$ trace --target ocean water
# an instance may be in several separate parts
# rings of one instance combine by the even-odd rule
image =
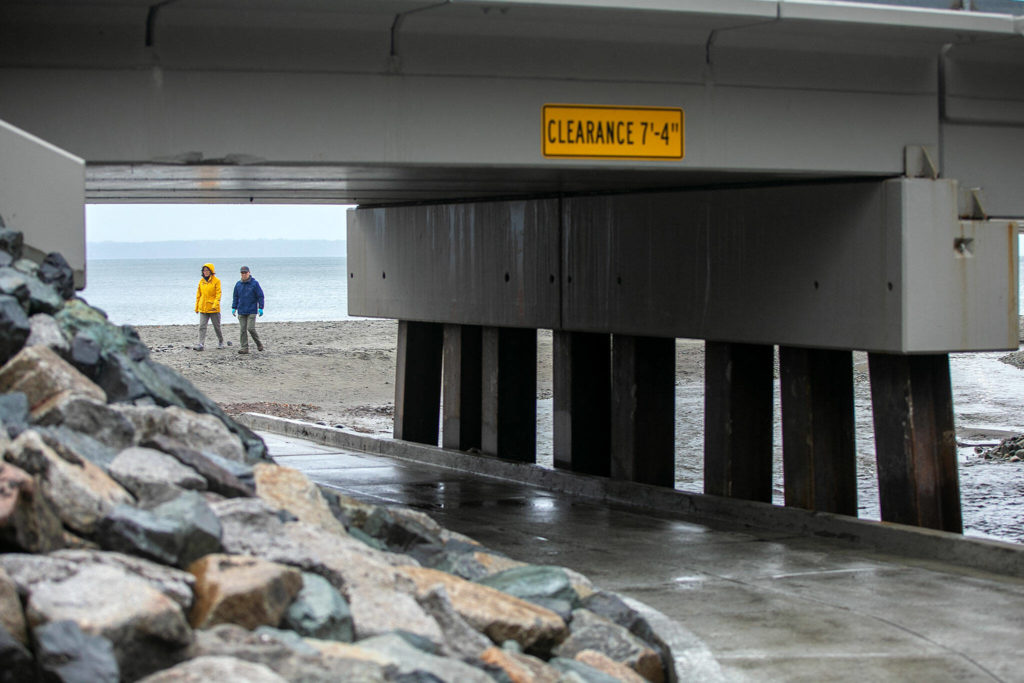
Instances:
[[[195,259],[148,259],[88,260],[87,265],[87,286],[80,294],[89,304],[105,311],[112,322],[119,324],[145,325],[188,324],[197,322],[198,318],[194,311],[195,298],[203,261]],[[222,283],[221,318],[230,318],[233,286],[238,281],[240,265],[247,265],[264,290],[266,304],[261,322],[335,320],[348,319],[346,258],[342,257],[237,258],[212,260]]]

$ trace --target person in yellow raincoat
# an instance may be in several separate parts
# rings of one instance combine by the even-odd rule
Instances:
[[[199,331],[199,342],[192,348],[197,351],[204,351],[207,325],[211,321],[218,340],[218,350],[225,347],[223,336],[221,330],[220,308],[221,294],[221,283],[215,274],[213,263],[205,263],[202,268],[196,296],[195,311],[200,316]]]

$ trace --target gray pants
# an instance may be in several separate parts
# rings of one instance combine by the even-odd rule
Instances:
[[[240,330],[240,345],[242,350],[248,350],[248,339],[247,332],[251,336],[257,347],[257,349],[262,350],[262,343],[256,331],[256,322],[257,314],[252,314],[246,315],[238,314],[238,318]]]
[[[221,315],[218,311],[217,313],[200,313],[199,334],[199,345],[204,345],[207,331],[207,323],[211,321],[219,343],[223,343],[223,338],[221,330]]]

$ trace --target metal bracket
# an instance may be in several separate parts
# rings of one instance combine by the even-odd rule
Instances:
[[[958,214],[960,219],[979,220],[987,220],[988,216],[987,212],[984,207],[985,200],[983,190],[979,188],[958,187]]]
[[[939,175],[937,148],[933,145],[906,145],[904,149],[904,176],[912,178],[938,179]]]

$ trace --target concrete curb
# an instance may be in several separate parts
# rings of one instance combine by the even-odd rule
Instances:
[[[998,541],[967,537],[952,533],[749,501],[697,494],[636,483],[542,468],[535,465],[504,461],[491,456],[454,451],[427,445],[359,434],[306,422],[247,412],[236,419],[250,428],[305,439],[326,445],[459,470],[522,483],[581,497],[654,511],[676,513],[692,518],[720,521],[756,529],[834,539],[853,548],[866,549],[897,556],[1024,578],[1024,546]]]

